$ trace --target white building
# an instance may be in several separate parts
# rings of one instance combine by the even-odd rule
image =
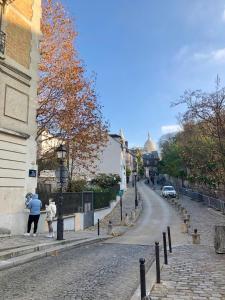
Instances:
[[[127,186],[126,181],[126,151],[125,140],[123,135],[120,131],[120,135],[116,134],[109,134],[109,138],[106,146],[99,156],[99,161],[97,162],[97,166],[95,170],[96,175],[97,174],[101,173],[110,174],[117,174],[119,175],[121,179],[120,188],[122,190],[126,190]]]

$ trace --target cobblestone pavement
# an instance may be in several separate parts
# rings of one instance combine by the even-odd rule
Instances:
[[[31,237],[33,236],[28,237],[20,236],[15,236],[0,238],[0,252],[8,249],[12,249],[20,247],[29,246],[46,243],[50,243],[54,241],[55,241],[55,239],[51,239],[46,237],[46,234],[40,234],[36,237]],[[65,239],[81,239],[90,238],[94,236],[94,233],[88,232],[74,232],[70,231],[68,232],[64,232],[64,235]]]
[[[185,246],[180,246],[174,249],[173,254],[169,256],[169,263],[166,267],[164,264],[162,275],[161,277],[162,283],[154,286],[153,290],[151,293],[151,299],[154,300],[168,299],[181,300],[187,299],[188,300],[225,300],[225,287],[224,283],[225,277],[225,255],[217,255],[212,247],[195,245],[187,245]]]
[[[82,247],[61,253],[57,256],[49,257],[7,270],[0,272],[0,300],[10,300],[14,299],[19,300],[41,300],[50,299],[59,300],[63,299],[68,300],[74,299],[79,300],[88,300],[92,299],[105,300],[128,300],[138,283],[139,275],[139,267],[138,262],[140,257],[145,257],[148,265],[153,256],[153,248],[150,246],[131,245],[107,244],[100,243],[98,244]]]
[[[180,194],[179,201],[185,209],[187,209],[189,215],[190,213],[190,221],[191,219],[189,232],[190,234],[194,231],[195,227],[201,235],[201,244],[206,245],[213,246],[214,244],[214,226],[217,225],[225,225],[225,215],[211,208],[209,208],[201,202],[197,202],[192,200],[188,197]],[[156,191],[159,195],[161,191],[158,188]],[[175,206],[174,209],[176,211]],[[177,211],[177,215],[179,215],[178,213]]]
[[[169,299],[180,300],[186,299],[191,300],[225,300],[225,288],[224,284],[225,278],[225,255],[220,255],[216,254],[213,246],[214,236],[214,225],[225,225],[225,217],[217,212],[208,208],[201,203],[192,201],[191,199],[185,196],[181,196],[179,200],[191,216],[191,233],[195,227],[201,235],[201,245],[188,245],[190,240],[187,234],[187,241],[184,245],[174,248],[172,255],[169,255],[169,265],[164,265],[161,274],[162,283],[155,285],[151,293],[151,300]]]
[[[36,299],[67,299],[112,299],[129,299],[138,284],[139,276],[139,258],[142,256],[146,258],[147,263],[146,268],[150,267],[154,252],[153,247],[140,245],[126,245],[114,244],[112,239],[110,244],[99,243],[94,245],[85,246],[57,254],[57,256],[49,257],[7,270],[1,271],[0,276],[0,299],[11,299],[21,300]],[[40,235],[36,238],[19,236],[7,239],[3,238],[0,247],[0,251],[9,248],[48,242],[44,235]],[[128,226],[121,226],[120,213],[120,204],[118,203],[111,213],[101,223],[101,234],[105,233],[107,229],[108,221],[111,220],[116,231],[122,231]],[[123,197],[123,215],[130,214],[134,209],[134,189],[130,187]],[[75,233],[69,232],[65,233],[65,238],[84,238],[96,235],[96,226],[83,232]],[[141,210],[141,204],[136,211],[139,214]]]
[[[117,204],[110,214],[108,214],[105,218],[100,221],[100,231],[106,233],[109,221],[111,221],[113,225],[114,229],[117,233],[123,233],[127,228],[124,222],[125,220],[125,216],[128,215],[129,219],[129,225],[131,225],[135,223],[141,212],[142,208],[142,200],[138,192],[138,208],[135,210],[135,197],[134,190],[135,189],[130,186],[129,185],[128,189],[122,198],[122,212],[123,220],[121,223],[121,211],[120,202],[117,203]],[[88,231],[95,231],[97,227],[97,225],[93,226],[86,230]],[[135,219],[132,218],[132,213],[135,211]]]
[[[185,196],[181,195],[179,200],[186,209],[191,216],[191,231],[193,232],[193,228],[197,228],[199,233],[201,234],[201,244],[208,245],[214,245],[214,226],[217,225],[225,225],[225,216],[218,212],[204,205],[200,202],[196,202]]]

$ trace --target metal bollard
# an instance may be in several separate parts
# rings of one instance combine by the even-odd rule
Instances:
[[[159,242],[155,242],[155,248],[156,264],[156,283],[160,283],[160,263],[159,248]]]
[[[163,232],[163,239],[164,253],[164,262],[167,266],[168,263],[167,250],[166,236],[166,232]]]
[[[100,222],[98,218],[98,225],[97,223],[98,227],[98,237],[100,234]]]
[[[146,296],[146,287],[145,272],[145,260],[144,258],[140,258],[139,260],[140,264],[140,280],[141,296],[141,300],[145,300],[144,299]]]
[[[172,248],[171,239],[170,226],[168,226],[167,229],[168,237],[169,251],[171,254],[172,252]]]
[[[120,196],[120,215],[121,221],[122,223],[123,215],[123,202],[122,204],[123,200],[122,202],[122,196]]]

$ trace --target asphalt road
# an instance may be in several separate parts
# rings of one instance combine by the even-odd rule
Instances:
[[[61,253],[57,256],[48,257],[11,269],[0,272],[0,299],[9,300],[15,299],[17,300],[64,299],[68,300],[72,299],[83,300],[91,299],[108,300],[122,300],[129,299],[138,285],[139,277],[139,257],[145,257],[147,264],[146,268],[149,267],[154,257],[154,243],[156,240],[161,241],[162,233],[168,225],[171,225],[172,236],[177,230],[179,219],[175,213],[164,200],[143,183],[139,182],[139,190],[142,196],[144,207],[143,213],[135,226],[124,235],[106,242],[74,249]],[[173,239],[176,244],[182,239],[178,234],[174,235]]]

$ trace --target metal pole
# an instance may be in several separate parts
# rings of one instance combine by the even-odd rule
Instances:
[[[155,249],[156,265],[156,283],[160,283],[160,263],[159,248],[159,242],[155,242]]]
[[[100,222],[98,218],[98,237],[100,234]]]
[[[167,251],[166,234],[166,232],[163,232],[163,239],[164,253],[164,263],[167,265],[168,264]]]
[[[145,273],[145,260],[144,258],[140,258],[139,260],[140,264],[140,281],[141,295],[141,299],[143,300],[146,296],[146,288]]]
[[[168,237],[169,251],[171,254],[172,252],[171,238],[170,227],[170,226],[168,226],[167,229]]]
[[[135,207],[136,209],[138,205],[137,194],[137,175],[135,175]]]
[[[64,228],[63,219],[63,161],[61,158],[60,163],[60,194],[58,202],[58,210],[57,227],[57,240],[63,240],[63,232]]]
[[[120,196],[120,209],[121,219],[121,223],[123,218],[123,214],[122,201],[122,196]]]

